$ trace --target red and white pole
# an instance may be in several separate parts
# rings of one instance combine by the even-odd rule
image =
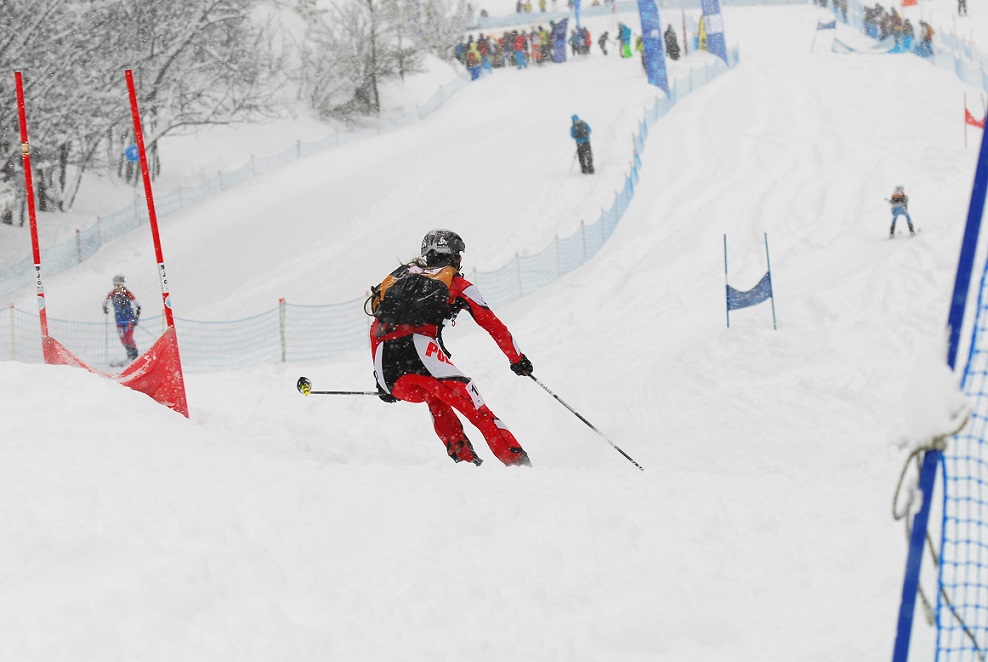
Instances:
[[[29,217],[38,305],[42,336],[44,348],[44,339],[49,336],[47,318],[45,296],[41,271],[41,261],[35,207],[30,148],[26,118],[22,73],[18,71],[15,74],[15,82],[21,143],[22,159],[25,183],[27,207]]]
[[[125,73],[130,101],[133,123],[148,211],[156,258],[161,286],[166,325],[170,328],[174,328],[174,321],[167,278],[161,246],[154,203],[149,170],[145,148],[132,70],[127,69]]]

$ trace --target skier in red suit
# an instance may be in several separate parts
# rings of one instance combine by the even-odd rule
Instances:
[[[442,272],[451,274],[444,309],[431,322],[410,324],[389,324],[375,318],[370,330],[371,351],[375,362],[375,374],[381,399],[387,402],[402,401],[427,404],[433,419],[435,431],[446,447],[448,455],[456,462],[465,461],[480,465],[482,461],[466,436],[456,411],[462,413],[482,434],[496,457],[507,466],[531,466],[528,454],[500,419],[488,408],[472,380],[456,368],[442,344],[441,331],[445,322],[453,319],[462,310],[468,311],[477,323],[489,333],[510,362],[512,371],[521,376],[532,375],[532,364],[518,348],[507,328],[490,309],[475,286],[458,273],[465,244],[457,234],[447,230],[433,230],[423,240],[420,258],[394,272],[408,272],[432,277]]]

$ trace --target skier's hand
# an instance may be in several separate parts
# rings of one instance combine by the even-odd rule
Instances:
[[[529,359],[523,354],[520,359],[510,365],[512,371],[519,376],[530,376],[533,372],[533,366]]]
[[[384,403],[395,403],[399,401],[399,400],[389,393],[384,390],[378,383],[377,386],[378,396]]]
[[[105,306],[104,305],[102,309],[105,316],[106,315],[108,314],[108,308]]]

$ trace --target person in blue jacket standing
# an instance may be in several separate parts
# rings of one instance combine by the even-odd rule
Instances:
[[[593,157],[590,142],[590,137],[591,129],[587,123],[574,114],[572,117],[572,125],[570,131],[571,137],[575,140],[582,174],[594,174]]]

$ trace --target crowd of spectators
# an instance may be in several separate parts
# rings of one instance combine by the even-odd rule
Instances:
[[[468,69],[473,80],[479,78],[482,73],[505,67],[527,68],[531,62],[539,66],[547,62],[553,61],[553,33],[557,26],[550,20],[548,29],[540,25],[528,31],[523,29],[507,31],[500,36],[479,34],[476,39],[471,34],[466,41],[456,45],[453,56]],[[568,43],[573,55],[589,56],[592,41],[589,30],[584,26],[577,30],[571,30]]]
[[[563,27],[550,20],[548,30],[540,25],[528,31],[524,29],[507,31],[500,36],[480,34],[475,39],[473,35],[455,46],[453,55],[469,72],[472,80],[476,80],[485,73],[491,73],[493,69],[506,67],[527,68],[531,62],[539,66],[547,62],[565,61],[565,55],[553,54],[554,34]],[[644,49],[640,35],[633,39],[631,29],[623,23],[619,23],[617,40],[619,56],[630,59],[635,51],[640,55],[644,67]],[[571,31],[565,41],[572,56],[590,56],[593,39],[586,25]],[[678,60],[680,53],[675,32],[670,24],[664,36],[665,52],[672,60]],[[608,55],[608,43],[612,40],[607,30],[599,34],[598,45],[603,55]],[[558,35],[560,43],[565,35]]]
[[[866,33],[880,40],[893,39],[897,50],[907,51],[911,50],[922,56],[929,57],[933,52],[932,42],[935,31],[931,25],[925,20],[919,20],[920,35],[916,43],[916,31],[909,18],[903,18],[893,6],[886,10],[881,4],[877,3],[872,7],[864,6],[864,23]]]

